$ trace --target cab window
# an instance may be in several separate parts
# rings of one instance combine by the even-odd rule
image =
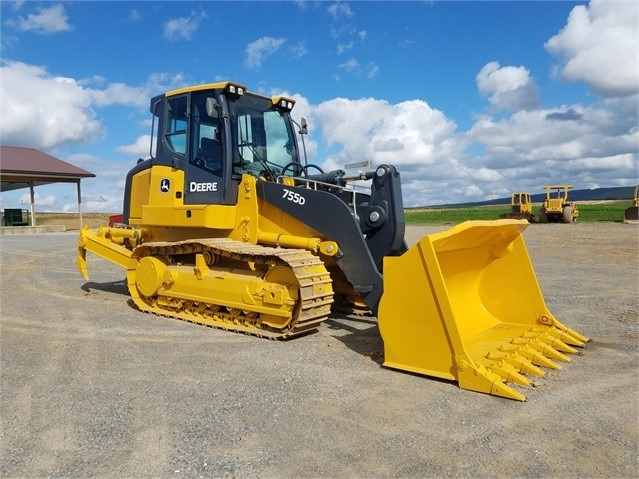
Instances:
[[[206,94],[194,95],[192,100],[191,127],[192,147],[190,162],[197,167],[213,173],[218,176],[222,176],[223,159],[221,126],[218,118],[209,116],[206,110],[206,99],[212,95],[209,91]]]
[[[182,155],[186,155],[187,109],[187,96],[174,98],[167,100],[167,110],[165,130],[165,137],[166,143],[171,150],[176,153]]]
[[[266,111],[251,115],[242,115],[238,119],[239,152],[245,163],[249,163],[262,160],[275,167],[281,167],[293,161],[293,154],[290,144],[289,133],[284,119],[278,111]]]

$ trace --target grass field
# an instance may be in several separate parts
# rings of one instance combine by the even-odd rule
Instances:
[[[432,224],[455,224],[468,220],[487,220],[498,219],[501,214],[510,212],[510,206],[497,206],[467,207],[430,208],[426,209],[422,208],[408,209],[404,212],[407,225]],[[624,210],[632,205],[632,201],[608,201],[603,202],[578,204],[579,215],[578,222],[622,222],[624,217]],[[533,206],[533,212],[537,218],[539,215],[539,206]]]
[[[500,214],[510,212],[510,207],[506,205],[500,206],[462,207],[432,208],[410,208],[405,210],[406,224],[411,225],[436,224],[456,224],[468,220],[489,220],[498,219]],[[577,222],[622,222],[624,217],[624,210],[632,205],[632,201],[609,201],[578,204],[580,215]],[[68,230],[79,229],[78,213],[36,213],[36,220],[38,225],[65,225]],[[109,216],[117,213],[83,213],[83,224],[93,228],[108,225]],[[535,205],[533,209],[534,214],[538,217],[539,206]]]

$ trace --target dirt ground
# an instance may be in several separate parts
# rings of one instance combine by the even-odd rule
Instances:
[[[0,341],[0,476],[4,478],[70,477],[133,478],[196,477],[278,478],[309,477],[454,477],[639,478],[638,271],[638,226],[614,223],[530,226],[523,234],[548,307],[558,319],[593,340],[560,371],[551,371],[524,391],[529,400],[523,403],[463,390],[455,384],[382,368],[383,348],[375,320],[333,316],[316,333],[289,341],[273,342],[140,313],[132,306],[123,281],[123,271],[95,257],[89,257],[91,281],[86,283],[75,269],[77,232],[0,237],[1,266]],[[410,244],[422,235],[445,227],[409,228],[407,235]]]

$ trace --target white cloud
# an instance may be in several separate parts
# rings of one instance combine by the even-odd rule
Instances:
[[[26,18],[20,17],[16,20],[11,20],[6,23],[11,26],[17,28],[22,31],[32,31],[43,34],[52,34],[67,31],[71,29],[65,9],[62,4],[57,4],[47,8],[40,8],[37,13],[28,14]]]
[[[375,62],[371,62],[367,67],[366,76],[368,78],[373,78],[377,76],[379,72],[379,67]]]
[[[342,69],[350,73],[351,73],[359,71],[360,67],[359,62],[354,58],[349,59],[349,60],[338,65],[338,68]]]
[[[331,17],[336,20],[343,18],[351,18],[354,14],[348,5],[348,4],[337,2],[330,5],[327,9],[327,11]]]
[[[100,160],[92,155],[84,153],[75,153],[65,157],[64,161],[89,171],[94,167],[100,165]]]
[[[96,112],[96,108],[111,105],[121,105],[139,108],[148,106],[150,97],[159,92],[184,85],[186,79],[181,75],[155,74],[150,76],[144,85],[135,87],[119,83],[108,84],[102,89],[85,87],[87,84],[104,83],[103,79],[76,80],[72,78],[52,76],[45,68],[14,61],[6,61],[1,64],[0,101],[2,105],[2,115],[0,115],[0,136],[4,144],[50,150],[66,144],[81,143],[90,143],[103,136],[106,131]]]
[[[476,77],[477,84],[480,92],[489,96],[489,101],[492,105],[501,110],[518,110],[523,109],[528,110],[536,107],[538,103],[538,93],[537,88],[534,82],[530,77],[530,72],[522,66],[518,67],[510,66],[500,67],[499,62],[489,62],[480,71]]]
[[[142,15],[139,9],[135,8],[130,10],[129,15],[127,18],[127,22],[135,23],[141,20],[142,19]]]
[[[36,209],[41,209],[38,207],[43,207],[52,206],[57,204],[57,198],[53,195],[42,196],[36,191],[34,191],[34,200],[36,205]],[[21,204],[28,205],[31,203],[31,198],[30,193],[24,193],[20,198]]]
[[[186,40],[190,40],[195,32],[199,27],[203,19],[207,17],[206,12],[202,12],[198,13],[193,13],[187,17],[182,17],[169,20],[163,24],[163,34],[166,39],[170,41]]]
[[[354,41],[351,41],[347,43],[338,43],[337,46],[337,54],[341,54],[349,50],[352,50],[354,46]]]
[[[545,45],[546,49],[562,61],[557,70],[562,77],[570,81],[585,81],[597,93],[605,97],[621,97],[636,94],[639,90],[639,56],[638,52],[639,22],[639,5],[633,1],[618,1],[592,0],[588,6],[582,5],[574,7],[569,16],[567,24],[559,33],[548,40]]]
[[[375,164],[386,163],[397,165],[422,166],[435,164],[439,161],[446,161],[446,155],[450,153],[451,139],[456,126],[439,111],[431,108],[428,104],[420,100],[414,100],[392,105],[385,101],[371,98],[356,100],[337,98],[323,103],[314,108],[313,117],[319,123],[324,141],[330,146],[337,145],[342,147],[341,151],[327,159],[330,167],[341,167],[345,164],[370,160]]]
[[[82,193],[83,211],[88,212],[98,212],[121,213],[122,211],[126,176],[130,169],[135,165],[135,161],[128,160],[123,162],[105,161],[98,158],[92,158],[88,170],[96,174],[97,178],[87,178],[82,181]],[[61,207],[62,211],[77,211],[77,204],[74,197]],[[148,157],[148,147],[147,152],[143,157]],[[70,161],[69,158],[64,161]]]
[[[102,90],[89,89],[93,103],[97,106],[103,106],[117,104],[129,106],[147,106],[149,103],[149,93],[147,88],[143,87],[134,87],[121,83],[112,83]]]
[[[110,194],[98,193],[96,194],[82,193],[82,206],[84,212],[120,213],[122,212],[123,204],[122,195],[118,196],[114,194]],[[77,212],[78,207],[77,203],[67,203],[62,208],[63,212]]]
[[[124,145],[116,148],[116,151],[129,155],[133,157],[142,158],[146,158],[149,156],[151,143],[151,135],[140,135],[133,144],[128,145]],[[153,144],[153,154],[155,154],[155,144]]]
[[[588,184],[594,181],[608,185],[612,183],[631,184],[637,181],[639,161],[637,150],[639,143],[636,110],[621,101],[610,101],[588,107],[574,105],[531,111],[520,111],[505,119],[495,120],[489,117],[480,118],[470,130],[463,135],[467,142],[482,145],[484,152],[471,161],[479,167],[500,171],[510,182],[526,184],[533,192],[550,180],[571,184]]]
[[[376,165],[382,163],[394,164],[401,173],[405,206],[429,205],[507,197],[515,190],[538,192],[544,184],[555,182],[573,184],[583,188],[599,185],[624,185],[636,183],[639,172],[637,113],[637,99],[612,99],[587,107],[577,104],[542,109],[522,110],[496,120],[489,116],[480,116],[469,131],[456,134],[456,125],[440,111],[419,100],[391,104],[386,101],[372,98],[355,100],[336,98],[313,106],[301,97],[296,97],[297,103],[294,112],[297,118],[304,116],[310,121],[310,141],[317,141],[318,148],[309,155],[309,161],[326,169],[343,168],[346,164],[370,160]],[[501,84],[496,79],[491,91],[500,92],[510,85],[526,85],[527,73],[515,69]]]
[[[91,94],[72,79],[52,76],[43,68],[18,62],[7,62],[0,67],[1,80],[0,87],[0,95],[3,111],[0,120],[0,134],[5,144],[48,149],[67,143],[80,142],[90,142],[103,133],[103,127],[91,106]]]
[[[338,68],[343,70],[351,74],[358,75],[363,75],[367,78],[373,78],[378,75],[379,71],[379,66],[375,62],[371,62],[363,68],[359,63],[356,58],[352,58],[338,65]]]
[[[290,47],[290,50],[292,54],[295,58],[300,58],[308,54],[309,53],[305,46],[304,42],[300,42]]]
[[[177,88],[184,87],[191,82],[182,73],[172,74],[162,72],[160,73],[154,73],[149,76],[145,83],[145,88],[148,93],[147,100],[147,106],[152,96]]]
[[[282,38],[277,38],[266,36],[260,38],[257,40],[248,44],[246,50],[245,67],[253,69],[259,68],[266,59],[280,49],[287,39]]]

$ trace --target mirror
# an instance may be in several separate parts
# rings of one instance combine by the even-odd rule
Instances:
[[[212,118],[218,118],[218,104],[215,98],[211,97],[207,97],[209,98],[206,98],[206,111],[208,116]]]
[[[303,116],[300,121],[300,125],[301,125],[299,133],[303,135],[306,134],[308,134],[308,125],[306,120]]]

